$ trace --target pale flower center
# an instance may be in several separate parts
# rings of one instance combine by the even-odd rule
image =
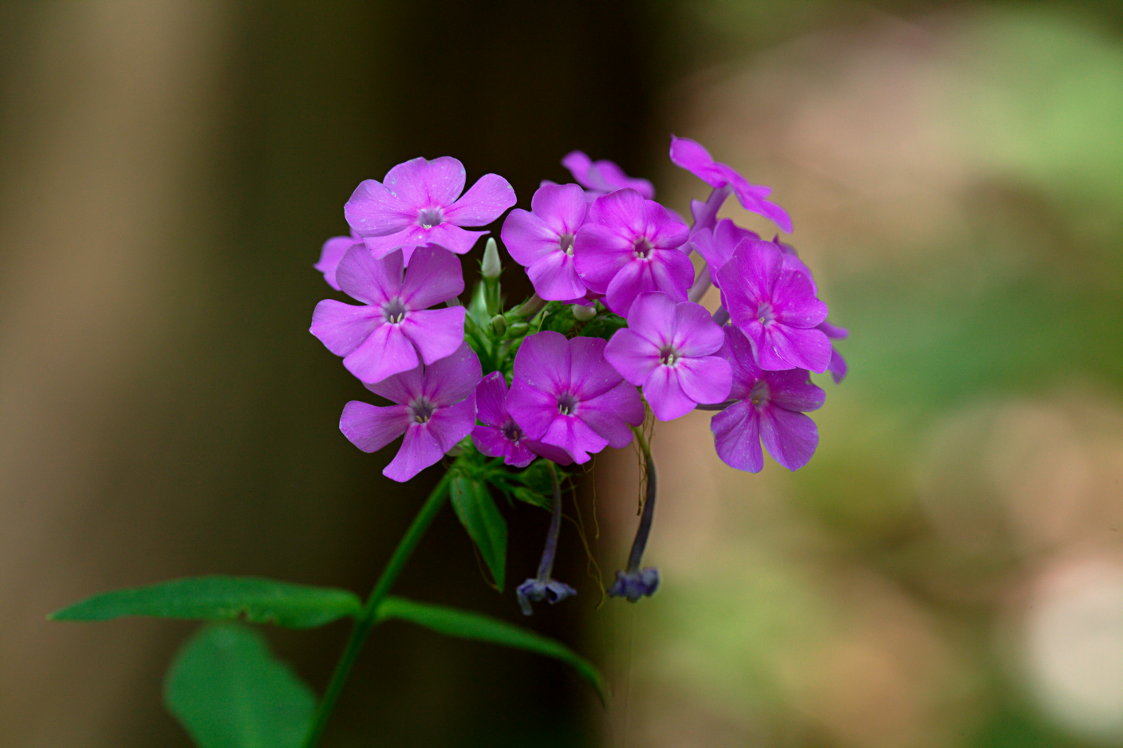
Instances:
[[[406,318],[408,311],[403,301],[400,297],[395,297],[384,304],[382,308],[385,321],[390,324],[400,324]]]
[[[418,214],[418,224],[423,228],[427,229],[439,225],[444,222],[443,211],[438,207],[433,208],[428,208],[420,210]]]
[[[763,380],[758,380],[753,386],[749,394],[749,399],[752,405],[758,409],[768,404],[770,397],[770,391],[767,382]]]
[[[558,412],[562,415],[569,416],[573,414],[577,408],[578,402],[577,398],[572,393],[564,393],[557,398]]]
[[[574,235],[569,233],[559,235],[559,245],[561,250],[566,254],[571,256],[573,255],[574,239]]]
[[[413,421],[418,424],[425,424],[430,420],[437,406],[424,397],[419,397],[408,405],[409,413]]]
[[[646,237],[641,236],[634,239],[633,242],[633,254],[636,259],[646,259],[650,257],[653,246],[649,239]]]
[[[771,304],[766,302],[759,305],[757,311],[757,315],[758,320],[762,325],[766,326],[775,321],[775,315]]]
[[[673,367],[680,360],[681,356],[673,346],[668,345],[660,349],[660,363],[664,365]]]

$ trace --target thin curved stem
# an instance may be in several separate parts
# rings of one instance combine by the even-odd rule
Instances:
[[[448,489],[453,472],[450,468],[431,493],[402,538],[375,584],[360,613],[327,688],[317,708],[303,743],[303,748],[313,748],[318,742],[365,641],[371,630],[378,621],[378,610],[416,547],[441,508],[448,494]]]
[[[641,430],[633,428],[645,459],[646,485],[644,504],[642,508],[640,522],[630,550],[626,571],[630,573],[639,571],[642,558],[652,525],[657,491],[657,484],[656,471],[649,444]]]

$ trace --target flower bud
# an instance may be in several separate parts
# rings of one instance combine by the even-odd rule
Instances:
[[[486,242],[481,265],[481,276],[486,279],[495,279],[499,277],[501,273],[501,263],[496,241],[494,238],[489,238]]]

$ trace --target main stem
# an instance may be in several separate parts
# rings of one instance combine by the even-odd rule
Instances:
[[[303,748],[312,748],[317,744],[366,639],[378,619],[378,610],[417,545],[442,506],[447,495],[453,471],[449,469],[429,496],[400,541],[382,573],[377,580],[356,621],[353,629],[303,742]]]

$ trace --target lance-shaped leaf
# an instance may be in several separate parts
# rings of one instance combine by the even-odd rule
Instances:
[[[599,671],[590,663],[559,642],[505,622],[472,612],[418,602],[396,597],[389,597],[378,607],[379,620],[402,620],[411,622],[449,636],[488,642],[536,653],[557,659],[571,666],[594,686],[602,702],[606,701],[605,683]]]
[[[459,519],[476,545],[498,588],[502,591],[505,581],[505,569],[507,538],[506,522],[498,510],[485,485],[477,480],[460,474],[452,479],[450,494],[452,505]]]
[[[300,745],[314,712],[315,697],[306,685],[297,678],[286,665],[273,657],[261,635],[252,629],[232,624],[218,624],[206,627],[181,649],[169,670],[165,684],[165,703],[200,748],[294,748]]]
[[[267,623],[293,628],[310,628],[358,613],[361,604],[357,596],[346,590],[309,586],[252,577],[207,576],[174,580],[148,586],[114,591],[94,596],[52,614],[49,619],[64,621],[102,621],[127,616],[142,616],[202,620],[243,620],[253,623]]]

